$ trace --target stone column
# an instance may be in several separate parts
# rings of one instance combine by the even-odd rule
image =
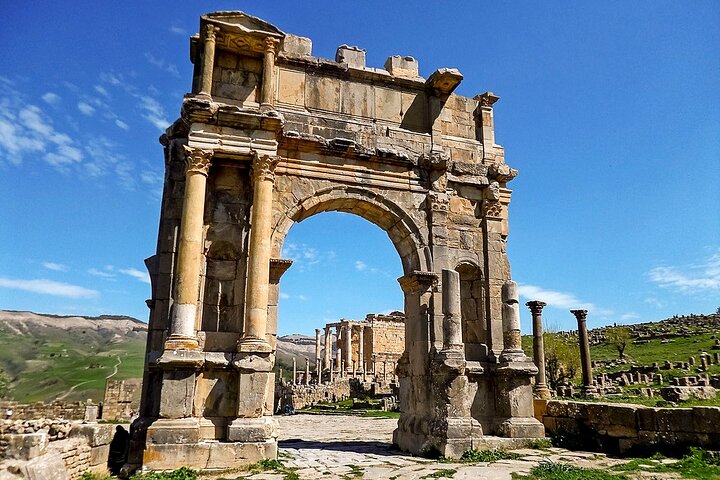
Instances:
[[[263,63],[263,72],[261,94],[261,107],[267,109],[273,108],[274,102],[274,81],[275,57],[279,41],[278,39],[271,37],[265,37],[265,47]]]
[[[315,347],[315,362],[316,372],[318,376],[318,379],[320,379],[321,365],[321,350],[320,329],[315,329],[316,336]]]
[[[325,346],[324,349],[324,354],[323,365],[324,369],[328,369],[331,367],[332,345],[332,340],[331,336],[330,327],[326,326],[324,329],[324,336],[325,334],[324,341]]]
[[[296,359],[297,358],[293,357],[293,375],[292,382],[291,382],[294,386],[297,382],[297,372]]]
[[[364,355],[364,327],[362,324],[359,326],[358,347],[358,364],[359,372],[364,374],[365,369],[364,364],[365,366]]]
[[[309,358],[306,357],[305,374],[304,383],[306,386],[310,384],[310,373]]]
[[[342,370],[342,360],[341,337],[341,329],[340,325],[336,325],[336,343],[335,341],[336,348],[336,353],[335,368],[338,372],[338,375],[341,376]]]
[[[525,360],[526,358],[522,349],[521,336],[520,319],[519,300],[517,284],[513,281],[506,281],[503,285],[501,290],[503,303],[502,308],[503,336],[503,349],[500,357],[502,361]]]
[[[196,149],[185,146],[186,161],[185,190],[178,248],[176,297],[172,312],[168,339],[165,345],[166,350],[184,349],[193,351],[199,345],[196,336],[196,318],[200,281],[200,271],[202,264],[202,248],[206,184],[213,151]]]
[[[540,301],[530,301],[526,303],[531,312],[533,324],[533,343],[534,361],[538,369],[538,373],[536,377],[534,389],[535,396],[542,399],[551,399],[551,394],[546,381],[546,375],[543,332],[542,319],[542,311],[547,303]]]
[[[353,368],[352,351],[352,324],[348,324],[344,329],[344,347],[345,367],[347,371],[351,372]]]
[[[579,341],[582,372],[582,380],[585,393],[589,393],[592,388],[592,371],[589,341],[586,322],[587,310],[571,310],[571,312],[576,318],[578,325],[578,331]]]
[[[272,227],[271,223],[274,179],[274,169],[278,161],[277,157],[265,155],[261,156],[256,154],[252,164],[253,190],[253,200],[251,214],[251,227],[249,245],[245,329],[239,345],[240,351],[251,352],[255,351],[268,352],[272,350],[266,339],[268,301],[269,297],[269,269],[271,253],[271,241]]]
[[[329,382],[332,383],[333,383],[334,379],[333,362],[332,358],[329,363]]]
[[[459,273],[454,270],[443,269],[442,272],[442,308],[444,317],[443,322],[443,352],[453,350],[462,351],[463,347],[461,319],[461,306],[460,283]]]
[[[208,24],[206,27],[204,42],[203,69],[202,70],[201,89],[200,94],[211,95],[212,87],[212,82],[214,66],[216,36],[219,28],[213,25]]]

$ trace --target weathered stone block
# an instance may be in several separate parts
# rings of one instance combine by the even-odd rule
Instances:
[[[5,458],[23,460],[29,460],[40,456],[46,453],[49,440],[46,432],[41,431],[34,433],[10,434],[5,434],[0,436],[0,440],[7,443],[7,446],[3,453]]]
[[[355,46],[342,45],[337,48],[335,62],[347,64],[349,68],[363,69],[366,65],[366,50]]]
[[[290,54],[299,55],[312,55],[312,40],[309,38],[286,33],[282,46],[282,50]]]
[[[70,434],[71,437],[81,437],[86,439],[89,446],[94,447],[105,445],[107,445],[111,442],[116,430],[117,425],[107,424],[74,424]]]
[[[392,76],[414,78],[419,76],[419,64],[417,60],[410,56],[403,56],[395,55],[387,58],[384,67]]]
[[[44,455],[29,462],[22,467],[23,477],[28,480],[69,480],[69,475],[65,464],[59,455]]]

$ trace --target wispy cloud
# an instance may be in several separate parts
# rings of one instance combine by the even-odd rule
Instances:
[[[171,63],[165,61],[164,59],[155,57],[152,53],[146,51],[145,56],[146,60],[152,65],[168,73],[169,73],[175,77],[180,77],[179,72],[177,66]]]
[[[140,108],[143,112],[143,117],[159,129],[164,130],[170,125],[170,121],[166,119],[166,114],[163,108],[158,101],[151,97],[146,95],[140,97]]]
[[[117,276],[113,273],[112,274],[113,266],[106,266],[104,270],[101,270],[96,268],[92,268],[88,270],[88,274],[98,277],[108,279],[113,279]]]
[[[174,25],[169,28],[169,32],[179,35],[188,35],[187,31],[183,28],[179,26],[175,25]]]
[[[592,314],[605,317],[614,314],[611,310],[601,308],[592,303],[582,301],[571,293],[549,290],[538,286],[523,284],[518,284],[518,290],[520,295],[527,300],[539,300],[545,302],[548,306],[566,310],[575,309],[583,309],[587,310]]]
[[[95,298],[99,296],[98,291],[71,284],[44,279],[36,279],[28,280],[4,278],[0,277],[0,288],[5,288],[25,291],[33,293],[72,298]]]
[[[149,274],[134,268],[128,268],[126,269],[120,269],[119,272],[130,276],[144,283],[150,284],[151,283]]]
[[[680,267],[676,266],[659,266],[652,269],[648,272],[649,279],[660,286],[681,293],[704,293],[720,290],[720,252],[712,255],[705,260],[699,263]]]
[[[293,295],[284,292],[280,292],[279,297],[280,299],[285,300],[293,300],[306,301],[307,297],[306,296],[301,294]]]
[[[59,103],[61,99],[61,97],[57,94],[53,92],[48,92],[41,96],[43,101],[50,105],[55,105]]]
[[[95,91],[99,93],[103,96],[107,98],[109,98],[109,92],[101,85],[95,85],[94,88]]]
[[[369,267],[365,263],[359,260],[357,260],[354,265],[356,270],[361,271],[363,271],[367,269]]]
[[[286,242],[283,247],[282,252],[283,258],[289,258],[293,260],[293,269],[300,272],[303,272],[311,269],[317,265],[331,263],[336,259],[337,255],[335,251],[320,251],[317,249],[301,243]]]
[[[96,109],[88,103],[81,101],[82,102],[78,102],[77,107],[79,111],[85,115],[90,116],[91,116],[95,113]]]
[[[119,119],[115,119],[114,123],[115,123],[116,126],[124,130],[129,130],[129,125],[123,121]]]
[[[48,270],[57,271],[63,272],[68,271],[68,267],[65,265],[59,263],[51,262],[42,262],[41,265]]]

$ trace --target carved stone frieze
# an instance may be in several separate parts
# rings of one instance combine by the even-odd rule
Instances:
[[[186,173],[199,173],[205,176],[208,175],[213,155],[213,150],[205,150],[184,146],[184,150],[186,155]]]

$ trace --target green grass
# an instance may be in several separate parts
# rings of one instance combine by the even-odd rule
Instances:
[[[628,476],[624,474],[620,474],[610,473],[603,470],[595,469],[582,468],[567,464],[551,462],[543,462],[532,468],[529,475],[525,475],[516,473],[511,474],[514,480],[629,480]]]
[[[195,471],[186,467],[181,468],[170,472],[151,472],[136,474],[129,478],[131,480],[198,480],[198,473]]]
[[[613,470],[627,472],[643,471],[656,473],[667,472],[677,472],[684,478],[702,480],[720,480],[720,457],[718,454],[697,448],[691,448],[689,453],[679,460],[672,463],[664,463],[662,455],[658,455],[645,459],[632,459],[627,463],[613,467]]]
[[[457,470],[453,469],[443,469],[434,472],[430,474],[420,477],[421,479],[430,478],[452,478],[457,472]]]
[[[459,459],[440,457],[439,460],[440,463],[477,463],[481,462],[490,463],[496,462],[500,460],[515,459],[522,458],[519,454],[502,450],[496,449],[476,450],[478,449],[470,449],[465,451]]]

